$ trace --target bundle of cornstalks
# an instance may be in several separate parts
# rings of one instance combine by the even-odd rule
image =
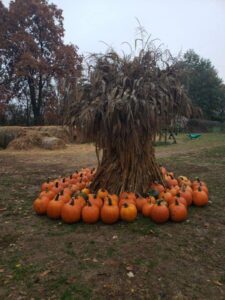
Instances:
[[[73,100],[67,118],[67,124],[75,127],[82,135],[85,140],[95,143],[97,151],[102,150],[102,157],[90,189],[96,191],[100,188],[105,188],[117,194],[127,190],[141,193],[146,191],[150,182],[158,181],[164,184],[158,165],[155,159],[153,144],[156,134],[176,117],[181,115],[189,117],[192,113],[192,106],[179,80],[179,71],[175,60],[167,50],[163,51],[160,47],[156,47],[153,41],[147,40],[144,46],[142,39],[142,48],[135,54],[121,56],[112,49],[105,54],[92,54],[88,61],[88,70],[83,79],[77,86],[73,94]]]

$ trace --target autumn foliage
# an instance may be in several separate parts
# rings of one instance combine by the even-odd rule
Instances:
[[[45,0],[16,0],[10,2],[9,8],[5,8],[1,0],[0,3],[0,42],[1,46],[0,51],[1,99],[9,102],[11,98],[15,99],[31,110],[35,124],[40,124],[44,122],[44,112],[48,111],[59,116],[63,107],[62,102],[66,101],[65,96],[65,90],[74,85],[81,70],[81,63],[82,59],[77,52],[78,48],[74,45],[66,45],[63,40],[64,32],[62,10],[57,8],[55,4],[50,4]],[[49,109],[54,101],[59,106],[53,110]]]

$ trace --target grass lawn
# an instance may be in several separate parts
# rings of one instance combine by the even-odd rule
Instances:
[[[100,222],[95,225],[76,224],[70,225],[36,216],[32,210],[32,203],[40,189],[40,185],[47,177],[55,178],[61,175],[68,175],[77,168],[96,166],[95,151],[93,145],[72,145],[61,151],[45,151],[35,150],[27,152],[17,152],[6,150],[0,151],[0,293],[0,299],[60,299],[64,300],[93,299],[175,299],[179,300],[190,299],[218,299],[225,300],[225,204],[225,134],[204,134],[199,140],[190,140],[184,135],[178,136],[178,145],[161,146],[156,148],[156,154],[160,162],[177,175],[198,176],[208,183],[210,194],[210,204],[204,208],[190,208],[188,220],[180,224],[169,222],[163,225],[156,225],[149,220],[139,216],[137,221],[131,224],[121,222],[111,226],[104,225]],[[129,272],[134,274],[133,278],[128,277]]]

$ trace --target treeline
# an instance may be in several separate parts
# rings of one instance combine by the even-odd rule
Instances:
[[[74,45],[66,45],[63,40],[64,32],[62,10],[55,5],[49,4],[47,0],[12,0],[8,8],[0,1],[0,121],[0,125],[21,125],[62,124],[65,111],[68,106],[68,94],[75,86],[82,72],[82,56],[78,54],[78,47]],[[225,86],[210,60],[202,58],[191,49],[176,61],[182,72],[182,82],[194,104],[202,108],[205,119],[225,121]]]
[[[74,45],[66,45],[63,40],[64,36],[64,32],[62,10],[44,0],[16,0],[10,2],[9,8],[5,7],[0,0],[0,120],[1,124],[32,124],[36,125],[43,124],[57,124],[62,122],[62,116],[67,104],[67,95],[69,90],[74,87],[81,73],[82,57],[77,53],[78,48]]]
[[[212,64],[210,60],[202,58],[192,50],[188,50],[183,56],[178,63],[182,69],[182,81],[187,91],[189,97],[195,105],[200,107],[202,109],[204,118],[210,120],[221,121],[225,121],[225,86],[221,78],[219,78],[218,74],[215,68]]]

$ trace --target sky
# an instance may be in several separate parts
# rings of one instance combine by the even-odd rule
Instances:
[[[49,0],[63,10],[65,34],[65,42],[76,44],[79,48],[79,53],[86,54],[92,52],[104,52],[107,48],[103,41],[109,45],[120,51],[122,49],[128,52],[128,48],[121,43],[125,41],[133,44],[136,37],[137,18],[153,38],[157,38],[175,55],[182,51],[182,53],[189,49],[194,49],[200,56],[211,60],[217,70],[220,77],[225,81],[225,0]],[[7,5],[10,0],[3,0],[3,3]]]

